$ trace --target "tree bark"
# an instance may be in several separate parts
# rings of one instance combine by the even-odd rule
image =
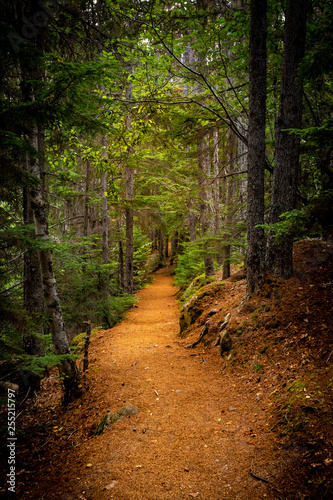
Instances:
[[[44,148],[44,132],[33,120],[29,125],[29,131],[27,139],[35,154],[30,154],[28,158],[29,165],[28,170],[34,178],[34,182],[30,189],[28,194],[34,219],[36,239],[43,243],[42,248],[38,251],[43,287],[43,294],[47,314],[49,318],[53,344],[56,354],[70,354],[70,348],[65,331],[61,307],[54,273],[48,226],[48,208],[46,198],[46,190],[44,182],[43,162]],[[64,389],[64,399],[66,403],[80,393],[79,386],[79,375],[75,361],[68,358],[61,361],[58,366]],[[43,78],[38,68],[28,69],[24,68],[21,72],[21,85],[23,100],[27,102],[33,102],[35,98],[33,85],[31,81]]]
[[[273,177],[272,202],[270,222],[275,223],[281,221],[280,215],[285,212],[293,210],[296,206],[296,190],[297,184],[300,144],[300,138],[286,129],[301,128],[303,87],[298,75],[299,66],[303,58],[305,50],[307,15],[308,0],[287,0],[285,26],[280,102],[276,130],[275,163]],[[275,242],[272,235],[270,235],[267,262],[268,268],[276,277],[289,278],[293,272],[292,261],[293,241],[292,237],[286,237],[279,243]]]
[[[212,202],[212,198],[211,187],[207,185],[207,181],[210,176],[209,140],[208,133],[201,140],[198,145],[198,179],[201,196],[200,213],[202,237],[208,236],[212,231],[211,219],[209,216],[209,202]],[[206,256],[204,257],[205,273],[208,276],[212,275],[215,273],[213,257],[210,253],[209,244],[206,244]]]
[[[30,157],[31,165],[31,172],[36,180],[35,186],[30,190],[31,202],[31,206],[33,210],[35,225],[36,238],[43,242],[44,249],[39,250],[39,255],[43,284],[44,297],[47,313],[49,318],[53,344],[56,354],[70,354],[70,349],[67,337],[65,331],[62,313],[53,267],[52,254],[50,248],[50,240],[48,228],[48,223],[47,204],[45,194],[41,180],[41,166],[38,156]],[[58,366],[64,388],[65,402],[69,401],[80,393],[78,385],[79,379],[79,374],[74,360],[68,358],[61,361]],[[38,153],[38,128],[36,124],[32,124],[29,139],[30,144]]]
[[[224,238],[223,248],[222,250],[223,264],[222,279],[230,278],[231,268],[230,262],[231,252],[232,226],[235,209],[235,180],[233,176],[229,175],[225,180],[225,193],[226,215],[224,219],[225,223]],[[227,166],[226,170],[228,174],[232,174],[235,172],[237,149],[237,138],[230,127],[227,131],[227,142],[226,146],[227,156]]]
[[[117,285],[119,290],[124,290],[124,264],[123,245],[122,240],[119,240],[118,245],[119,245],[118,252],[118,281]]]
[[[89,161],[87,161],[86,164],[86,177],[85,182],[84,209],[84,220],[83,235],[88,237],[89,233],[89,190],[90,182],[91,166]]]
[[[264,223],[264,179],[265,157],[265,134],[266,112],[266,75],[267,59],[266,46],[267,24],[267,0],[251,0],[250,7],[250,31],[249,98],[248,167],[248,211],[247,234],[247,289],[248,295],[257,293],[264,279],[265,238],[263,229],[256,226]]]
[[[43,285],[40,265],[38,251],[33,249],[28,249],[24,255],[24,282],[23,286],[24,300],[24,309],[33,317],[35,329],[39,335],[44,334],[43,321],[43,316],[45,312],[43,289]],[[37,356],[41,355],[41,339],[30,333],[23,333],[23,347],[26,353]],[[30,190],[25,186],[23,195],[24,211],[24,221],[25,225],[30,225],[34,224],[33,212],[31,205]],[[27,171],[30,163],[28,159],[27,164]],[[30,236],[34,238],[34,231]]]
[[[125,261],[125,275],[124,288],[126,293],[131,294],[134,292],[133,274],[133,206],[132,206],[134,195],[134,180],[133,169],[127,164],[125,173],[126,179],[126,238]],[[128,100],[132,99],[132,83],[129,81],[126,93],[126,99]],[[130,131],[132,120],[132,112],[130,111],[126,119],[126,129]],[[133,153],[133,149],[130,145],[128,148],[128,157],[129,161]],[[130,68],[130,74],[132,71]]]
[[[104,265],[109,263],[108,255],[108,218],[107,195],[107,176],[106,172],[102,172],[101,177],[102,201],[102,256]]]
[[[125,261],[125,280],[124,285],[125,292],[131,294],[134,292],[133,275],[133,209],[131,205],[134,195],[134,186],[133,171],[130,167],[126,167],[126,203],[128,203],[126,210],[126,238]]]

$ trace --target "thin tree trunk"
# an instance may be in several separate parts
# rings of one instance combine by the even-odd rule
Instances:
[[[84,223],[83,232],[84,236],[88,236],[89,234],[89,190],[90,180],[91,166],[89,161],[87,161],[86,164],[86,174],[85,185],[84,206]]]
[[[160,256],[161,259],[165,258],[164,257],[164,240],[163,233],[161,229],[159,229],[158,235],[159,233],[158,244],[158,249]]]
[[[125,292],[131,294],[132,294],[134,290],[133,279],[133,209],[131,205],[134,195],[134,186],[133,171],[129,166],[126,170],[126,202],[130,204],[126,208],[126,239],[125,262]]]
[[[39,255],[43,284],[44,297],[47,313],[50,320],[50,324],[52,339],[56,354],[70,354],[70,349],[67,337],[65,331],[62,313],[53,267],[52,254],[49,245],[50,238],[48,228],[47,204],[43,187],[40,161],[38,156],[30,157],[31,165],[31,173],[38,181],[34,187],[30,190],[31,204],[34,215],[36,237],[44,243],[45,249],[39,250]],[[65,398],[67,402],[80,393],[78,385],[79,379],[79,374],[74,360],[68,358],[61,361],[59,368],[60,375],[64,386]],[[38,152],[38,126],[33,124],[29,138],[30,145]]]
[[[223,262],[222,275],[222,279],[224,280],[230,277],[230,270],[231,264],[230,266],[231,249],[231,245],[225,245],[223,249]]]
[[[271,216],[270,223],[275,223],[281,220],[280,216],[285,212],[293,210],[296,206],[296,190],[297,184],[300,144],[300,140],[298,136],[287,131],[287,129],[297,129],[301,128],[302,110],[302,84],[298,76],[298,70],[305,51],[307,12],[308,0],[287,0],[282,71],[280,104],[278,115],[276,133],[276,145],[273,181]],[[276,243],[270,234],[267,263],[269,269],[276,277],[289,278],[293,272],[292,263],[293,241],[291,236],[284,237],[282,242]]]
[[[177,255],[178,249],[178,232],[175,232],[175,233],[171,239],[171,258],[170,263],[173,263],[174,260]]]
[[[125,173],[126,179],[126,239],[125,262],[125,279],[124,286],[125,292],[131,294],[134,292],[133,275],[133,207],[132,205],[134,197],[134,180],[133,169],[127,164]],[[126,93],[126,99],[128,100],[132,99],[132,83],[129,82]],[[131,130],[132,114],[130,110],[126,120],[126,129]],[[133,148],[128,146],[128,156],[129,162],[133,152]]]
[[[200,213],[201,223],[201,231],[203,237],[208,236],[211,232],[211,221],[209,215],[209,201],[211,201],[211,193],[209,193],[210,186],[207,186],[207,181],[210,176],[209,142],[209,137],[207,133],[202,139],[198,145],[198,178],[201,195]],[[208,276],[215,274],[213,257],[210,254],[209,243],[206,245],[207,255],[204,257],[205,273]]]
[[[118,261],[118,289],[123,290],[124,288],[124,261],[123,244],[121,240],[119,240],[119,247],[118,256],[119,254]]]
[[[266,46],[267,24],[267,0],[250,0],[250,54],[249,77],[250,84],[249,95],[249,126],[248,149],[248,213],[247,236],[248,247],[247,252],[247,289],[248,295],[257,293],[263,281],[264,276],[265,240],[264,229],[256,226],[264,223],[264,179],[265,157],[265,134],[266,112],[266,75],[267,59]]]
[[[233,205],[235,202],[234,198],[235,190],[235,181],[232,175],[225,179],[225,202],[226,206],[225,227],[225,233],[222,253],[223,259],[223,266],[222,279],[226,279],[230,277],[231,268],[230,263],[231,250],[232,226],[233,218],[235,209]],[[227,166],[228,164],[227,170],[228,174],[234,173],[235,169],[237,141],[237,138],[233,131],[229,128],[227,132]]]
[[[45,310],[43,291],[43,285],[39,258],[37,250],[31,249],[24,253],[24,282],[23,286],[24,300],[24,308],[33,318],[36,331],[40,334],[44,334],[43,321],[43,317]],[[41,339],[29,333],[23,333],[23,345],[25,352],[31,355],[41,355]],[[29,225],[34,224],[33,212],[31,207],[30,190],[25,186],[23,199],[24,207],[24,221],[25,225]],[[33,231],[31,238],[36,237]]]
[[[196,217],[194,213],[193,212],[189,212],[188,216],[189,222],[189,231],[190,241],[192,242],[196,240]]]
[[[170,237],[166,236],[165,241],[165,249],[164,253],[166,259],[167,258],[169,257],[169,238]]]
[[[104,265],[109,263],[108,255],[108,218],[107,195],[107,176],[106,172],[102,172],[101,177],[102,201],[102,256]]]
[[[213,132],[213,159],[214,177],[213,190],[214,212],[214,226],[215,224],[214,230],[217,235],[221,228],[221,210],[220,195],[219,162],[219,150],[218,152],[219,144],[219,132],[217,128]]]

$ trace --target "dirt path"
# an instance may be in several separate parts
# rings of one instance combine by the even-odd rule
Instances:
[[[184,348],[185,342],[177,336],[179,314],[172,279],[164,269],[155,274],[155,282],[139,293],[140,303],[127,314],[127,319],[112,329],[94,336],[91,347],[92,364],[89,377],[95,399],[91,403],[94,408],[94,421],[96,425],[108,410],[117,411],[126,403],[133,403],[141,412],[118,423],[99,436],[90,437],[62,455],[60,464],[48,464],[40,473],[40,481],[48,485],[43,497],[40,488],[37,498],[70,500],[75,499],[135,499],[146,500],[194,498],[208,500],[227,499],[260,499],[270,497],[266,484],[250,475],[250,468],[260,477],[269,479],[281,470],[283,458],[274,451],[274,442],[266,418],[267,402],[259,384],[256,392],[249,392],[246,379],[234,380],[223,374],[221,359],[214,353],[205,353],[202,348],[190,350]],[[75,434],[72,438],[75,445]]]

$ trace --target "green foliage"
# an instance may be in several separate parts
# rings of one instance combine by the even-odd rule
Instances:
[[[333,190],[327,190],[326,192],[312,199],[309,204],[301,208],[286,212],[280,216],[282,220],[274,224],[267,224],[259,226],[273,233],[276,241],[280,242],[287,236],[292,236],[295,242],[306,237],[312,238],[325,236],[327,230],[331,230],[333,213]]]
[[[103,433],[104,429],[105,426],[107,421],[108,415],[105,415],[101,420],[97,426],[94,434],[97,436]]]
[[[119,296],[108,296],[104,297],[99,301],[97,305],[97,309],[95,313],[97,317],[101,318],[105,326],[109,328],[120,322],[127,310],[135,304],[138,300],[135,296],[127,294],[123,294]]]
[[[178,256],[177,264],[175,270],[175,281],[176,285],[181,287],[187,285],[197,276],[203,275],[205,270],[204,263],[205,249],[201,240],[197,240],[193,242],[185,243],[183,247],[183,253]]]
[[[182,296],[181,300],[182,302],[186,302],[190,297],[196,293],[204,286],[215,281],[215,277],[207,276],[204,274],[201,275],[196,277],[186,289]]]
[[[257,362],[254,366],[254,371],[258,371],[262,370],[263,366],[262,364],[258,363]]]
[[[63,313],[67,328],[73,327],[81,331],[83,322],[89,320],[96,325],[101,324],[106,327],[111,327],[122,319],[124,314],[137,300],[134,296],[125,294],[119,287],[118,279],[119,269],[117,247],[111,248],[109,256],[109,264],[103,264],[102,257],[100,235],[73,239],[69,238],[62,243],[56,244],[54,252],[55,269],[59,294],[61,299]],[[143,235],[138,227],[134,231],[134,256],[133,263],[135,288],[140,288],[145,281],[150,268],[147,264],[151,246],[147,237]]]
[[[144,234],[140,228],[134,225],[133,236],[133,279],[135,288],[138,289],[145,283],[147,279],[147,275],[151,269],[151,263],[149,260],[149,256],[151,252],[151,242],[148,237]]]

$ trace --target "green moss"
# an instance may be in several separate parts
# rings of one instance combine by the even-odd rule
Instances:
[[[109,416],[105,415],[97,426],[95,431],[95,435],[99,435],[103,433],[104,429],[107,419],[107,417]]]

